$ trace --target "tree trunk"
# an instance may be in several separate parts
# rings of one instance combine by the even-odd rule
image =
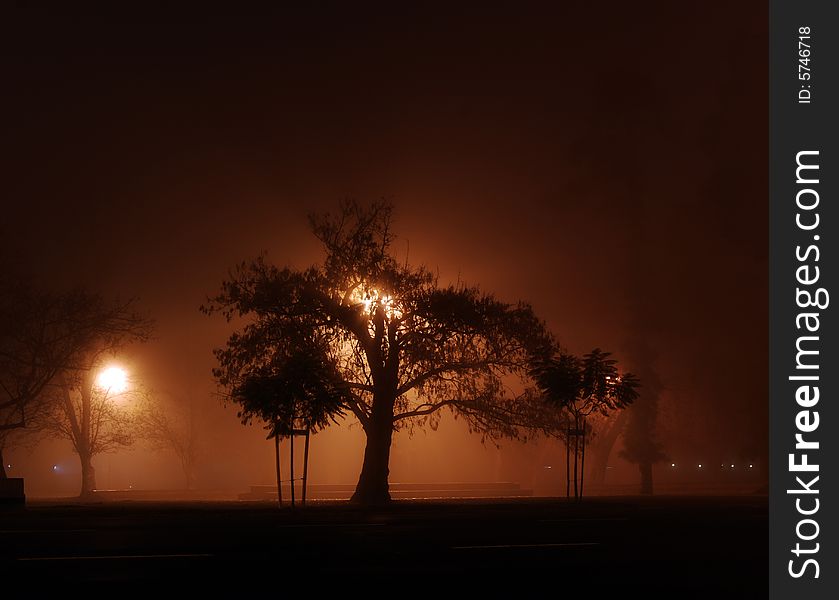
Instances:
[[[91,457],[87,454],[79,454],[80,458],[82,471],[82,485],[80,495],[83,498],[92,496],[93,492],[96,488],[95,470],[92,464]]]
[[[278,433],[274,436],[275,446],[275,464],[277,488],[278,500],[278,506],[282,509],[282,491],[281,487],[282,485],[280,463],[280,437]]]
[[[640,492],[643,495],[653,495],[653,484],[652,463],[647,462],[645,463],[640,463],[639,468],[641,481]]]
[[[367,438],[362,468],[356,490],[352,497],[352,502],[364,505],[379,505],[388,503],[390,499],[388,478],[389,472],[389,456],[391,447],[393,430],[392,408],[376,411],[376,405],[374,401],[374,410],[369,423],[365,430]]]
[[[0,446],[0,479],[7,479],[7,474],[5,469],[6,465],[5,460],[3,454],[3,450]]]
[[[575,416],[574,443],[574,466],[573,470],[574,482],[574,495],[575,499],[579,498],[578,481],[579,444],[579,421]]]
[[[90,497],[96,488],[95,472],[92,462],[91,433],[91,415],[92,411],[91,402],[91,397],[93,385],[92,379],[94,375],[89,370],[84,377],[84,386],[81,392],[82,409],[81,420],[81,440],[76,441],[82,468],[82,485],[80,495],[82,497]]]
[[[580,474],[580,486],[579,493],[581,499],[583,497],[584,489],[585,463],[586,441],[586,422],[583,418],[582,437],[581,459]]]
[[[628,411],[624,409],[618,415],[605,434],[598,436],[593,447],[593,455],[590,461],[591,466],[590,471],[590,480],[596,485],[603,485],[605,482],[609,458],[612,450],[626,423]]]
[[[310,432],[307,428],[305,436],[304,458],[302,482],[302,505],[305,506],[307,494],[308,474],[308,458],[309,454]]]
[[[290,441],[290,457],[289,461],[290,475],[290,494],[291,508],[294,509],[295,505],[295,488],[294,465],[294,439],[293,418],[292,421],[292,429],[289,437]]]
[[[571,496],[571,459],[570,461],[571,453],[571,428],[569,425],[565,438],[565,497],[568,498]]]

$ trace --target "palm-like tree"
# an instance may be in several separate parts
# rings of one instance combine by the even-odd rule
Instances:
[[[282,437],[291,437],[291,468],[292,506],[294,497],[294,434],[304,431],[306,435],[303,483],[303,500],[305,504],[308,455],[309,433],[315,433],[344,415],[347,404],[351,399],[350,391],[334,364],[324,361],[324,353],[315,340],[300,336],[294,340],[286,340],[282,351],[276,353],[257,369],[244,375],[231,386],[231,399],[241,406],[238,415],[244,424],[249,424],[255,418],[262,420],[268,433],[267,438],[275,440],[275,454],[279,503],[282,504],[281,481],[279,462],[279,443]]]
[[[531,369],[531,374],[546,401],[553,409],[566,412],[568,418],[559,420],[565,427],[564,435],[566,446],[566,458],[570,452],[571,438],[574,437],[574,498],[582,497],[583,492],[587,417],[596,412],[607,415],[612,411],[624,409],[639,396],[637,389],[641,384],[632,373],[620,374],[615,359],[610,358],[611,354],[596,348],[581,358],[565,353],[559,353]],[[566,491],[570,496],[570,481]],[[569,471],[568,458],[566,464]]]

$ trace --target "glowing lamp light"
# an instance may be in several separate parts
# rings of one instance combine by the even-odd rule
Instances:
[[[365,294],[364,298],[362,299],[362,303],[364,307],[365,312],[369,312],[374,300],[374,298],[368,293],[369,294]]]
[[[749,468],[753,468],[753,465],[751,464],[749,464]]]
[[[698,464],[698,468],[702,468],[702,464],[700,464],[702,463]]]
[[[732,464],[731,463],[730,468],[734,469],[732,468],[735,468],[735,466],[736,465]]]
[[[118,367],[109,367],[101,372],[96,379],[96,383],[97,387],[109,393],[118,394],[128,389],[128,382],[127,373],[122,369]]]
[[[380,306],[383,309],[388,318],[402,318],[402,313],[398,306],[398,303],[394,297],[386,293],[373,288],[362,291],[357,290],[350,296],[357,304],[363,306],[364,313],[369,313]]]
[[[676,465],[675,463],[671,463],[671,467],[673,467],[673,469]]]

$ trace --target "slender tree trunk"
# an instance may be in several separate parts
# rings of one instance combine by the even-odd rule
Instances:
[[[89,453],[85,452],[79,454],[82,472],[82,484],[80,493],[80,497],[90,497],[96,488],[95,470],[92,464],[92,458]]]
[[[575,416],[574,443],[574,468],[573,472],[574,476],[574,496],[576,500],[579,497],[578,482],[578,469],[579,447],[579,420]]]
[[[308,461],[309,451],[310,433],[308,429],[307,429],[305,437],[304,458],[303,472],[302,483],[302,505],[305,506],[306,502],[307,493],[308,473]]]
[[[565,438],[565,497],[568,498],[571,494],[571,427],[569,427]]]
[[[582,437],[581,459],[580,476],[580,497],[583,497],[584,482],[585,470],[585,463],[586,441],[586,422],[583,418]]]
[[[0,446],[0,479],[7,479],[7,474],[5,469],[6,465],[5,460],[3,454],[3,450]]]
[[[291,506],[293,510],[295,503],[295,489],[294,466],[294,438],[293,419],[292,421],[292,428],[291,433],[289,437],[290,441],[290,485],[291,487],[290,492]]]
[[[653,495],[653,484],[652,463],[648,462],[639,464],[640,478],[641,478],[640,491],[642,495]]]
[[[282,506],[281,474],[280,463],[280,437],[278,433],[275,437],[275,464],[277,487],[278,500],[278,504],[281,509]]]
[[[365,430],[367,438],[362,468],[356,490],[351,500],[356,503],[366,505],[379,505],[388,503],[390,499],[388,478],[389,472],[389,458],[392,440],[393,428],[393,401],[386,399],[374,399],[372,414]]]

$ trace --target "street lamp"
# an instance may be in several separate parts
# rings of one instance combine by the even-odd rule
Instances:
[[[100,372],[96,379],[96,386],[107,393],[120,394],[128,389],[128,378],[125,370],[116,366],[111,366]]]

